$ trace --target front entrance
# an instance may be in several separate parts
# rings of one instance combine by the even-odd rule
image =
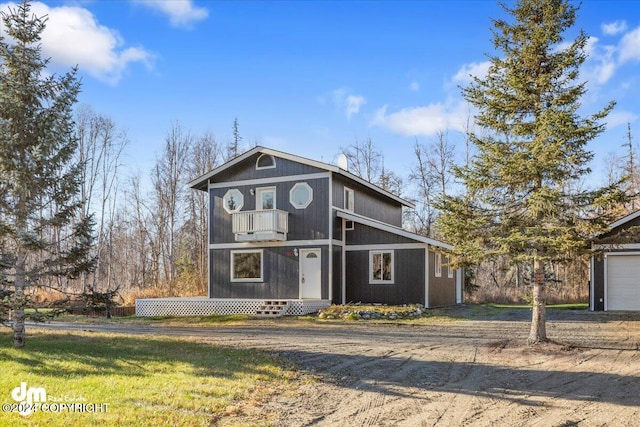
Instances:
[[[321,299],[321,282],[322,275],[321,264],[321,249],[301,249],[299,252],[299,263],[300,299]]]

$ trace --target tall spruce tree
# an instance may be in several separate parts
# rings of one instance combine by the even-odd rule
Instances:
[[[487,257],[509,255],[516,262],[529,265],[532,273],[532,318],[529,344],[546,341],[545,301],[544,288],[552,264],[564,262],[585,252],[587,239],[613,220],[609,208],[620,195],[616,185],[595,190],[582,190],[577,184],[590,173],[588,164],[593,157],[586,145],[604,130],[603,120],[614,106],[613,102],[592,115],[582,116],[579,111],[581,98],[586,92],[585,83],[579,80],[579,68],[586,58],[587,36],[581,31],[573,41],[566,43],[562,34],[575,24],[577,8],[565,0],[517,0],[513,8],[501,5],[514,21],[494,20],[493,41],[497,54],[489,57],[490,67],[486,78],[476,78],[463,92],[465,99],[477,109],[476,122],[479,131],[468,134],[476,152],[469,165],[455,170],[467,189],[464,196],[443,198],[439,207],[443,212],[440,223],[446,236],[455,246],[455,261],[460,265],[476,263]]]
[[[77,144],[73,129],[72,112],[80,88],[75,69],[62,76],[49,75],[45,70],[49,60],[41,58],[40,36],[45,27],[46,18],[37,17],[30,12],[30,3],[25,1],[1,15],[7,37],[0,37],[0,262],[3,293],[3,308],[12,310],[15,347],[23,347],[25,343],[25,308],[30,305],[30,293],[36,287],[58,283],[63,284],[65,278],[76,278],[94,265],[89,253],[92,242],[92,218],[77,215],[81,203],[78,197],[80,169],[73,159]],[[44,280],[53,277],[61,280]]]

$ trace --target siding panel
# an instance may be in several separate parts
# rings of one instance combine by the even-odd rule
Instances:
[[[423,249],[411,249],[407,250],[394,250],[394,284],[369,284],[369,251],[348,251],[346,257],[347,293],[347,302],[380,303],[392,305],[424,302],[424,276],[425,270]]]
[[[445,265],[444,255],[442,261],[441,277],[435,277],[435,254],[433,251],[429,251],[429,305],[430,308],[444,306],[456,305],[456,276],[457,272],[454,272],[454,278],[448,278],[448,266]]]
[[[354,200],[355,204],[354,209],[355,213],[363,215],[376,220],[400,227],[402,226],[402,204],[379,194],[370,189],[355,182],[349,181],[344,177],[333,173],[333,202],[334,206],[344,209],[344,188],[345,186],[354,190]]]
[[[294,255],[295,247],[272,247],[263,249],[263,282],[232,282],[230,275],[230,249],[218,249],[210,250],[210,298],[238,298],[261,299],[279,298],[286,299],[299,299],[299,257]],[[329,276],[328,271],[328,246],[321,247],[322,264],[322,299],[328,299]],[[262,249],[256,246],[255,250]]]

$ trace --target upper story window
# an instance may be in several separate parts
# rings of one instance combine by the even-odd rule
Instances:
[[[447,274],[448,278],[454,278],[454,271],[452,267],[451,268],[450,260],[451,259],[447,258]]]
[[[258,158],[256,162],[256,168],[257,170],[274,168],[276,167],[276,163],[275,159],[272,155],[266,154],[261,154]]]
[[[256,188],[256,210],[265,210],[276,209],[276,187],[266,187],[262,188]]]
[[[441,277],[442,275],[442,257],[441,253],[435,253],[434,271],[435,277]]]
[[[243,206],[244,202],[243,194],[237,189],[229,189],[223,197],[223,206],[226,212],[229,213],[239,212]]]
[[[353,212],[354,210],[354,192],[352,189],[345,187],[344,190],[344,209],[348,211]]]
[[[313,189],[305,182],[300,183],[296,183],[290,191],[290,203],[297,209],[304,209],[309,206],[313,199]]]

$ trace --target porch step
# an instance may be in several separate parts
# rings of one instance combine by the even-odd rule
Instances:
[[[268,318],[279,317],[284,316],[286,312],[289,305],[289,301],[285,300],[266,300],[256,312],[256,317]]]

